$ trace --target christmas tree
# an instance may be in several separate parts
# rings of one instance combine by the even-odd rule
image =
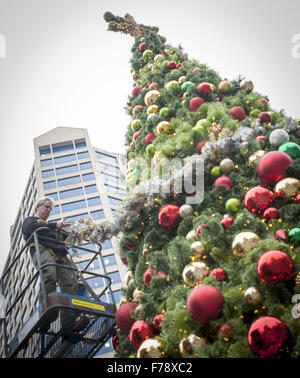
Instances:
[[[109,25],[108,30],[130,34],[134,39],[131,61],[133,84],[126,110],[133,118],[126,132],[127,162],[126,181],[128,192],[120,210],[123,226],[120,242],[121,257],[128,269],[123,297],[116,315],[117,333],[113,340],[117,357],[264,357],[300,357],[300,309],[297,304],[300,299],[300,215],[299,207],[300,199],[300,129],[297,121],[272,108],[268,97],[255,91],[252,81],[240,76],[234,80],[223,78],[211,68],[188,57],[181,47],[172,47],[158,32],[158,28],[137,24],[132,16],[118,17],[106,12],[104,16]]]

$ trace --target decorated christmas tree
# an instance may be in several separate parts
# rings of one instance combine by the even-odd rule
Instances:
[[[133,119],[126,131],[127,157],[126,183],[128,192],[120,210],[119,223],[123,225],[120,240],[121,258],[128,268],[123,297],[116,315],[117,333],[113,340],[117,357],[271,357],[300,357],[300,305],[298,309],[300,286],[300,130],[298,121],[272,108],[268,97],[255,91],[252,81],[241,77],[231,80],[222,77],[208,66],[188,57],[181,47],[172,47],[158,32],[158,28],[137,24],[132,16],[117,17],[107,12],[104,16],[111,31],[119,31],[134,37],[131,62],[133,83],[126,109]]]

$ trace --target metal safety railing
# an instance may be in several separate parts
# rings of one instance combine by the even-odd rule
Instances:
[[[49,263],[42,265],[39,241],[46,240],[50,240],[66,247],[63,241],[56,240],[37,234],[48,227],[41,227],[35,230],[20,251],[6,269],[0,279],[1,294],[0,295],[0,306],[2,303],[2,308],[0,312],[0,323],[2,323],[2,336],[4,349],[3,353],[5,357],[10,357],[9,344],[17,332],[12,326],[11,318],[16,315],[14,311],[17,307],[21,308],[26,295],[30,291],[35,291],[38,283],[40,284],[41,297],[45,302],[48,297],[46,290],[43,271],[47,266],[54,266],[58,269],[67,269],[78,273],[78,279],[82,284],[89,296],[95,301],[99,301],[103,294],[108,290],[112,308],[116,305],[113,293],[111,286],[112,282],[111,277],[108,276],[101,252],[102,248],[101,244],[97,244],[98,250],[93,250],[80,246],[71,246],[74,248],[93,254],[93,257],[89,259],[83,269],[74,268],[58,263]],[[31,272],[31,276],[25,284],[20,288],[10,288],[10,275],[23,254],[28,251],[29,244],[32,244],[32,240],[34,240],[35,251],[37,259],[36,272]],[[106,282],[104,287],[98,296],[94,291],[87,283],[87,276],[91,276],[95,278],[104,279]],[[104,274],[96,273],[89,270],[88,269],[98,255],[99,256]],[[6,297],[10,296],[12,289],[18,291],[13,301],[6,301]],[[43,356],[50,350],[53,343],[52,341],[43,352]],[[99,326],[96,315],[93,323],[89,326],[90,330],[94,323]],[[94,353],[99,350],[99,345],[94,345]],[[30,309],[33,313],[34,308]],[[58,340],[59,333],[56,337]],[[93,354],[89,352],[91,356]]]

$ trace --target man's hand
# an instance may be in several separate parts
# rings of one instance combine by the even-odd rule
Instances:
[[[61,229],[66,228],[64,227],[70,226],[70,223],[68,223],[64,220],[66,219],[64,217],[62,220],[57,222],[56,224],[56,228],[60,230]]]

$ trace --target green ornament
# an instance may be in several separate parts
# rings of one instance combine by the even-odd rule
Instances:
[[[131,127],[133,131],[135,131],[139,130],[141,126],[141,121],[138,119],[136,119],[132,122]]]
[[[187,90],[189,86],[190,86],[194,84],[190,81],[187,81],[183,83],[181,87],[182,90],[185,91]]]
[[[164,108],[161,108],[160,113],[159,111],[160,116],[165,117],[169,115],[170,109],[166,107],[162,107]]]
[[[146,153],[151,157],[154,155],[155,151],[155,146],[153,144],[149,144],[146,148]]]
[[[150,50],[145,50],[143,53],[143,57],[149,57],[153,55],[153,52]]]
[[[227,211],[232,213],[237,212],[240,210],[241,204],[240,200],[236,198],[231,198],[227,200],[225,206]]]
[[[281,145],[278,150],[287,154],[292,158],[295,159],[299,157],[300,157],[300,146],[297,144],[293,142],[288,142]]]
[[[258,117],[261,112],[259,109],[254,109],[250,112],[250,116],[255,117],[253,118],[258,118]]]
[[[290,230],[289,234],[288,234],[292,241],[293,242],[295,243],[299,243],[300,241],[300,228],[294,228]]]
[[[216,166],[212,168],[211,171],[211,175],[215,177],[217,177],[221,175],[221,170],[219,166]]]

